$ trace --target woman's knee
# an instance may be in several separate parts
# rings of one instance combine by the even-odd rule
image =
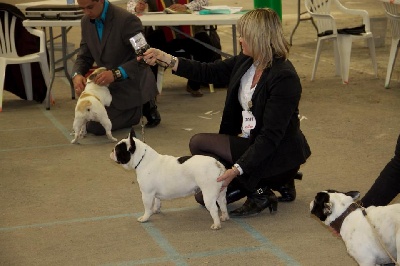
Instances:
[[[201,154],[202,141],[203,137],[202,138],[203,133],[199,133],[192,136],[189,142],[189,148],[192,155]]]

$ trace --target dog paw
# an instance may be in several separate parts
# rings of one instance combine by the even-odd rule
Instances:
[[[157,214],[161,213],[161,210],[159,209],[155,209],[154,211],[153,209],[153,214]]]
[[[221,228],[221,224],[212,224],[211,229],[216,230],[222,229]]]
[[[223,214],[220,216],[220,220],[224,222],[225,221],[229,220],[230,219],[229,215],[225,214]]]
[[[137,221],[143,223],[148,221],[148,218],[146,218],[143,216],[142,216],[138,218]]]
[[[76,138],[72,140],[71,143],[72,144],[77,144],[78,143],[78,139]]]

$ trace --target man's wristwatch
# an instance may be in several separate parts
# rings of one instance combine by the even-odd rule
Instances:
[[[73,78],[77,76],[78,75],[82,75],[78,72],[75,72],[71,77],[71,79],[75,79]]]
[[[118,69],[114,69],[110,70],[112,71],[114,78],[115,81],[122,79],[122,74],[120,70]]]

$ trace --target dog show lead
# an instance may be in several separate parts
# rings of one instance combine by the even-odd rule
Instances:
[[[243,206],[230,212],[230,216],[243,217],[257,214],[267,208],[272,212],[277,210],[278,199],[273,191],[277,191],[281,194],[280,201],[293,201],[296,196],[294,178],[300,179],[299,169],[311,154],[307,140],[300,129],[299,106],[302,90],[300,80],[293,65],[288,59],[289,45],[284,36],[280,18],[271,8],[250,10],[238,20],[237,29],[242,50],[240,54],[224,60],[210,63],[204,63],[180,57],[176,58],[158,49],[150,48],[136,60],[144,59],[147,64],[154,65],[158,63],[162,65],[169,64],[176,75],[208,84],[229,84],[220,127],[219,133],[202,133],[192,136],[189,145],[192,155],[207,155],[215,158],[223,163],[227,169],[218,179],[227,189],[227,202],[230,203],[247,196],[247,199]],[[203,205],[203,196],[201,192],[194,195],[197,201]]]

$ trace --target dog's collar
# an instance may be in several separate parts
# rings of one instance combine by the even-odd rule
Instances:
[[[330,225],[336,232],[340,233],[340,230],[343,222],[346,217],[351,213],[359,208],[362,208],[362,211],[362,212],[365,217],[366,213],[365,210],[362,207],[360,203],[356,202],[354,202],[338,217],[333,221],[330,224]]]
[[[139,160],[138,164],[134,167],[135,169],[139,166],[143,159],[145,155],[146,151],[146,149],[145,149],[141,159]]]

